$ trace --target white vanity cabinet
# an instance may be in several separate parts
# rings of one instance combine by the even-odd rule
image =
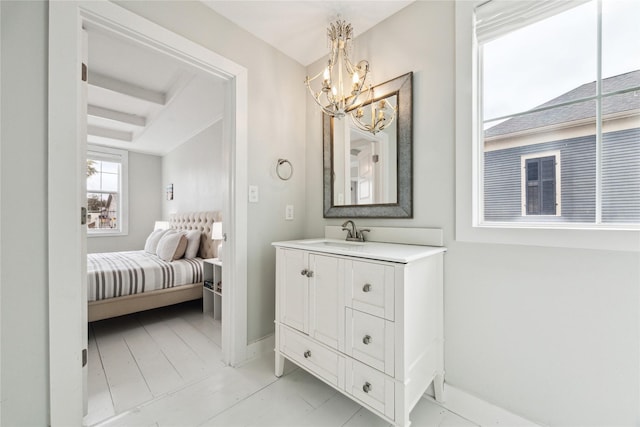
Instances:
[[[331,245],[325,238],[321,246],[313,241],[274,242],[277,251],[276,282],[276,376],[282,376],[285,357],[292,361],[393,424],[400,426],[409,426],[409,413],[432,382],[437,400],[441,400],[444,380],[443,353],[443,258],[444,248],[376,243]]]
[[[344,293],[343,289],[344,273],[344,260],[336,257],[296,250],[278,251],[279,291],[280,322],[284,325],[304,333],[324,344],[336,349],[344,350]]]

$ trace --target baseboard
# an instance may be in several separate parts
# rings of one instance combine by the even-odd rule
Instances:
[[[275,346],[275,334],[270,334],[251,343],[247,345],[246,354],[246,361],[251,360],[267,353],[273,353]]]
[[[542,425],[532,422],[470,394],[460,389],[445,383],[445,387],[444,402],[436,402],[431,395],[425,394],[424,397],[432,401],[446,409],[464,418],[481,426],[536,427],[542,427]]]

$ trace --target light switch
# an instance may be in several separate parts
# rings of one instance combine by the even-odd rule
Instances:
[[[285,220],[293,220],[294,218],[294,206],[292,205],[287,205],[285,209]]]
[[[259,193],[258,186],[254,185],[250,185],[249,188],[249,202],[252,203],[257,203],[259,200]]]

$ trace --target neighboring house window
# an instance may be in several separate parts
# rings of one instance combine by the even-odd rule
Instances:
[[[476,209],[478,225],[523,222],[638,226],[640,222],[640,27],[636,18],[640,15],[640,1],[510,1],[492,0],[475,7],[475,39],[477,43],[477,100],[476,106],[478,156]],[[560,155],[562,159],[562,182],[559,171]],[[552,156],[540,155],[554,151]]]
[[[89,146],[87,152],[87,227],[88,235],[100,236],[109,235],[122,235],[127,233],[128,227],[127,195],[128,177],[128,151],[96,146]]]
[[[523,206],[522,215],[560,215],[559,202],[560,196],[557,185],[560,175],[558,171],[559,167],[559,156],[554,154],[538,157],[522,156],[522,196]]]

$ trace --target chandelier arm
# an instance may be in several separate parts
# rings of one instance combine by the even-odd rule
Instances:
[[[338,111],[333,110],[322,104],[320,100],[322,93],[314,93],[312,89],[308,86],[309,91],[317,105],[319,106],[324,113],[330,116],[342,117],[344,114],[341,115]],[[330,105],[334,105],[334,104],[330,102]]]
[[[348,115],[350,116],[352,121],[356,127],[364,131],[375,134],[372,130],[370,125],[367,125],[363,123],[358,119],[352,113]]]
[[[397,115],[393,114],[388,122],[385,122],[383,126],[380,127],[380,130],[386,129],[388,127],[394,122],[396,116]]]
[[[349,114],[353,123],[360,129],[371,133],[375,135],[377,133],[385,129],[391,125],[394,121],[397,114],[397,108],[390,105],[392,112],[388,121],[386,116],[382,118],[374,118],[371,124],[366,124],[361,121],[356,115],[356,110],[352,110]]]
[[[345,111],[352,110],[356,110],[363,105],[365,101],[357,102],[356,101],[358,100],[359,96],[353,96],[345,100]]]
[[[362,88],[364,84],[364,79],[355,91],[354,89],[353,95],[345,100],[345,110],[354,110],[362,106],[368,102],[371,102],[373,95],[373,91],[371,85],[365,90],[363,92]]]
[[[309,83],[313,81],[319,77],[324,73],[324,70],[321,71],[313,77],[309,78],[308,76],[306,77],[305,82],[309,88]]]

